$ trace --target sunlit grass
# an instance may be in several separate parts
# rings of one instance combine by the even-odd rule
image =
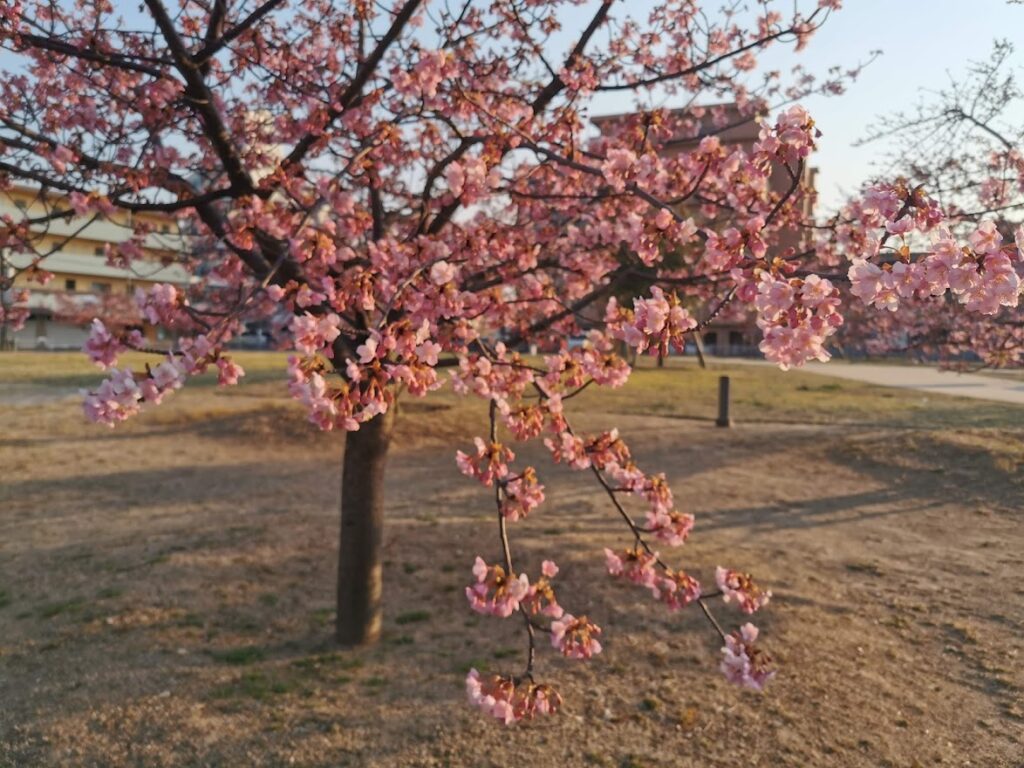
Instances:
[[[0,352],[0,384],[6,383],[55,387],[87,387],[96,383],[103,377],[103,372],[89,361],[83,353],[75,351],[19,351],[15,352]],[[284,375],[287,362],[287,353],[274,351],[238,351],[231,353],[232,357],[244,367],[250,380],[264,380]],[[154,364],[160,360],[158,356],[139,353],[126,353],[119,359],[119,366],[138,371],[144,370],[146,363]],[[196,377],[195,383],[209,385],[216,382],[215,372]]]
[[[688,361],[670,360],[665,368],[656,368],[651,360],[640,361],[626,386],[617,390],[591,388],[577,399],[573,408],[633,414],[711,420],[717,416],[718,378],[724,375],[730,376],[733,419],[738,423],[774,422],[867,424],[906,427],[1024,427],[1024,407],[881,386],[797,371],[784,372],[772,366],[712,361],[708,370]]]
[[[596,412],[711,420],[717,415],[718,380],[723,374],[731,378],[732,416],[737,424],[773,422],[823,424],[831,423],[907,427],[1024,428],[1024,407],[881,386],[797,371],[783,372],[771,366],[715,361],[703,370],[691,360],[670,359],[664,368],[657,368],[650,358],[641,359],[626,386],[616,389],[592,387],[567,403],[571,413]],[[214,390],[216,377],[213,371],[189,381],[186,389],[168,400],[171,407],[149,408],[143,418],[155,424],[195,423],[242,412],[261,412],[271,419],[289,414],[300,407],[289,398],[285,387],[286,353],[273,351],[239,351],[231,353],[247,372],[239,387]],[[0,353],[0,387],[8,383],[23,389],[35,387],[86,388],[98,383],[104,374],[79,352],[24,352]],[[447,386],[423,399],[403,396],[399,404],[403,418],[437,434],[480,433],[486,409],[476,398],[460,398]],[[152,357],[134,353],[122,356],[121,364],[140,371]]]

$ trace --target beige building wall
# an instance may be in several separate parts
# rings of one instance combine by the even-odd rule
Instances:
[[[36,235],[36,253],[46,254],[38,266],[54,276],[44,286],[33,280],[26,272],[18,272],[35,261],[35,254],[2,253],[0,263],[9,275],[14,273],[13,288],[29,290],[30,320],[13,337],[17,348],[59,348],[80,347],[86,337],[90,310],[113,297],[123,296],[125,305],[138,287],[145,289],[157,283],[189,284],[190,275],[181,262],[189,244],[173,216],[147,213],[134,216],[122,211],[109,218],[80,217],[71,212],[68,217],[33,226]],[[72,210],[64,195],[51,194],[43,198],[37,189],[15,188],[0,194],[0,215],[9,215],[15,221],[43,216],[56,210]],[[143,258],[123,267],[109,264],[105,251],[131,240],[134,224],[140,220],[148,223],[153,230],[142,243]],[[160,330],[139,323],[147,337],[157,341],[162,335]]]

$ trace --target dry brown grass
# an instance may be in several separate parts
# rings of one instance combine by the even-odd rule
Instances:
[[[488,494],[457,475],[451,449],[482,429],[484,408],[443,393],[425,402],[405,402],[390,477],[385,576],[388,611],[383,643],[372,649],[339,651],[330,642],[341,439],[308,430],[300,411],[265,379],[231,392],[196,386],[114,432],[82,424],[75,399],[59,399],[93,373],[75,368],[53,373],[40,355],[0,371],[0,766],[667,766],[1015,766],[1020,762],[1024,589],[1019,585],[1024,409],[908,393],[740,366],[732,369],[739,425],[734,431],[713,428],[715,371],[645,370],[622,392],[588,394],[572,403],[583,428],[619,425],[645,467],[668,473],[680,506],[699,515],[695,537],[673,559],[707,579],[718,561],[750,569],[775,590],[776,598],[758,622],[782,671],[764,696],[733,689],[716,674],[717,643],[696,614],[668,615],[637,590],[606,580],[600,550],[626,541],[600,493],[586,476],[550,467],[536,445],[521,450],[541,468],[551,501],[513,531],[516,556],[533,573],[544,556],[559,560],[562,601],[604,625],[606,652],[588,664],[569,663],[542,652],[541,672],[567,696],[563,714],[509,731],[485,722],[463,704],[462,681],[468,667],[511,670],[520,665],[519,625],[469,613],[462,592],[474,554],[498,554]],[[16,379],[23,392],[45,390],[46,404],[3,404]],[[281,357],[244,363],[258,380],[279,370]],[[730,626],[743,618],[722,609]]]

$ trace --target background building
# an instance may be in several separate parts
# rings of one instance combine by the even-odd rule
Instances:
[[[14,222],[42,216],[57,210],[68,210],[68,216],[33,226],[37,253],[49,253],[39,264],[39,268],[53,274],[53,278],[43,286],[21,271],[35,260],[34,254],[0,253],[0,268],[6,276],[14,276],[12,292],[27,289],[30,316],[23,328],[11,335],[8,328],[6,344],[18,348],[79,348],[87,337],[89,323],[96,314],[117,317],[124,326],[140,328],[152,342],[163,338],[163,331],[145,323],[134,307],[132,297],[137,288],[147,288],[156,283],[189,284],[190,276],[182,264],[187,242],[174,216],[156,213],[132,214],[120,212],[107,218],[76,215],[65,197],[58,193],[44,193],[37,189],[16,187],[0,194],[0,216],[9,215]],[[135,226],[141,218],[152,230],[141,243],[142,257],[125,266],[119,265],[116,257],[119,246],[131,240]]]

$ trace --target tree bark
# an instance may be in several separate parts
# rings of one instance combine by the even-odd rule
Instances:
[[[362,425],[358,431],[347,433],[344,454],[341,499],[341,522],[337,592],[336,640],[347,646],[372,644],[379,639],[382,619],[381,591],[382,587],[381,551],[384,517],[384,482],[386,459],[393,428],[397,403],[389,411]]]

